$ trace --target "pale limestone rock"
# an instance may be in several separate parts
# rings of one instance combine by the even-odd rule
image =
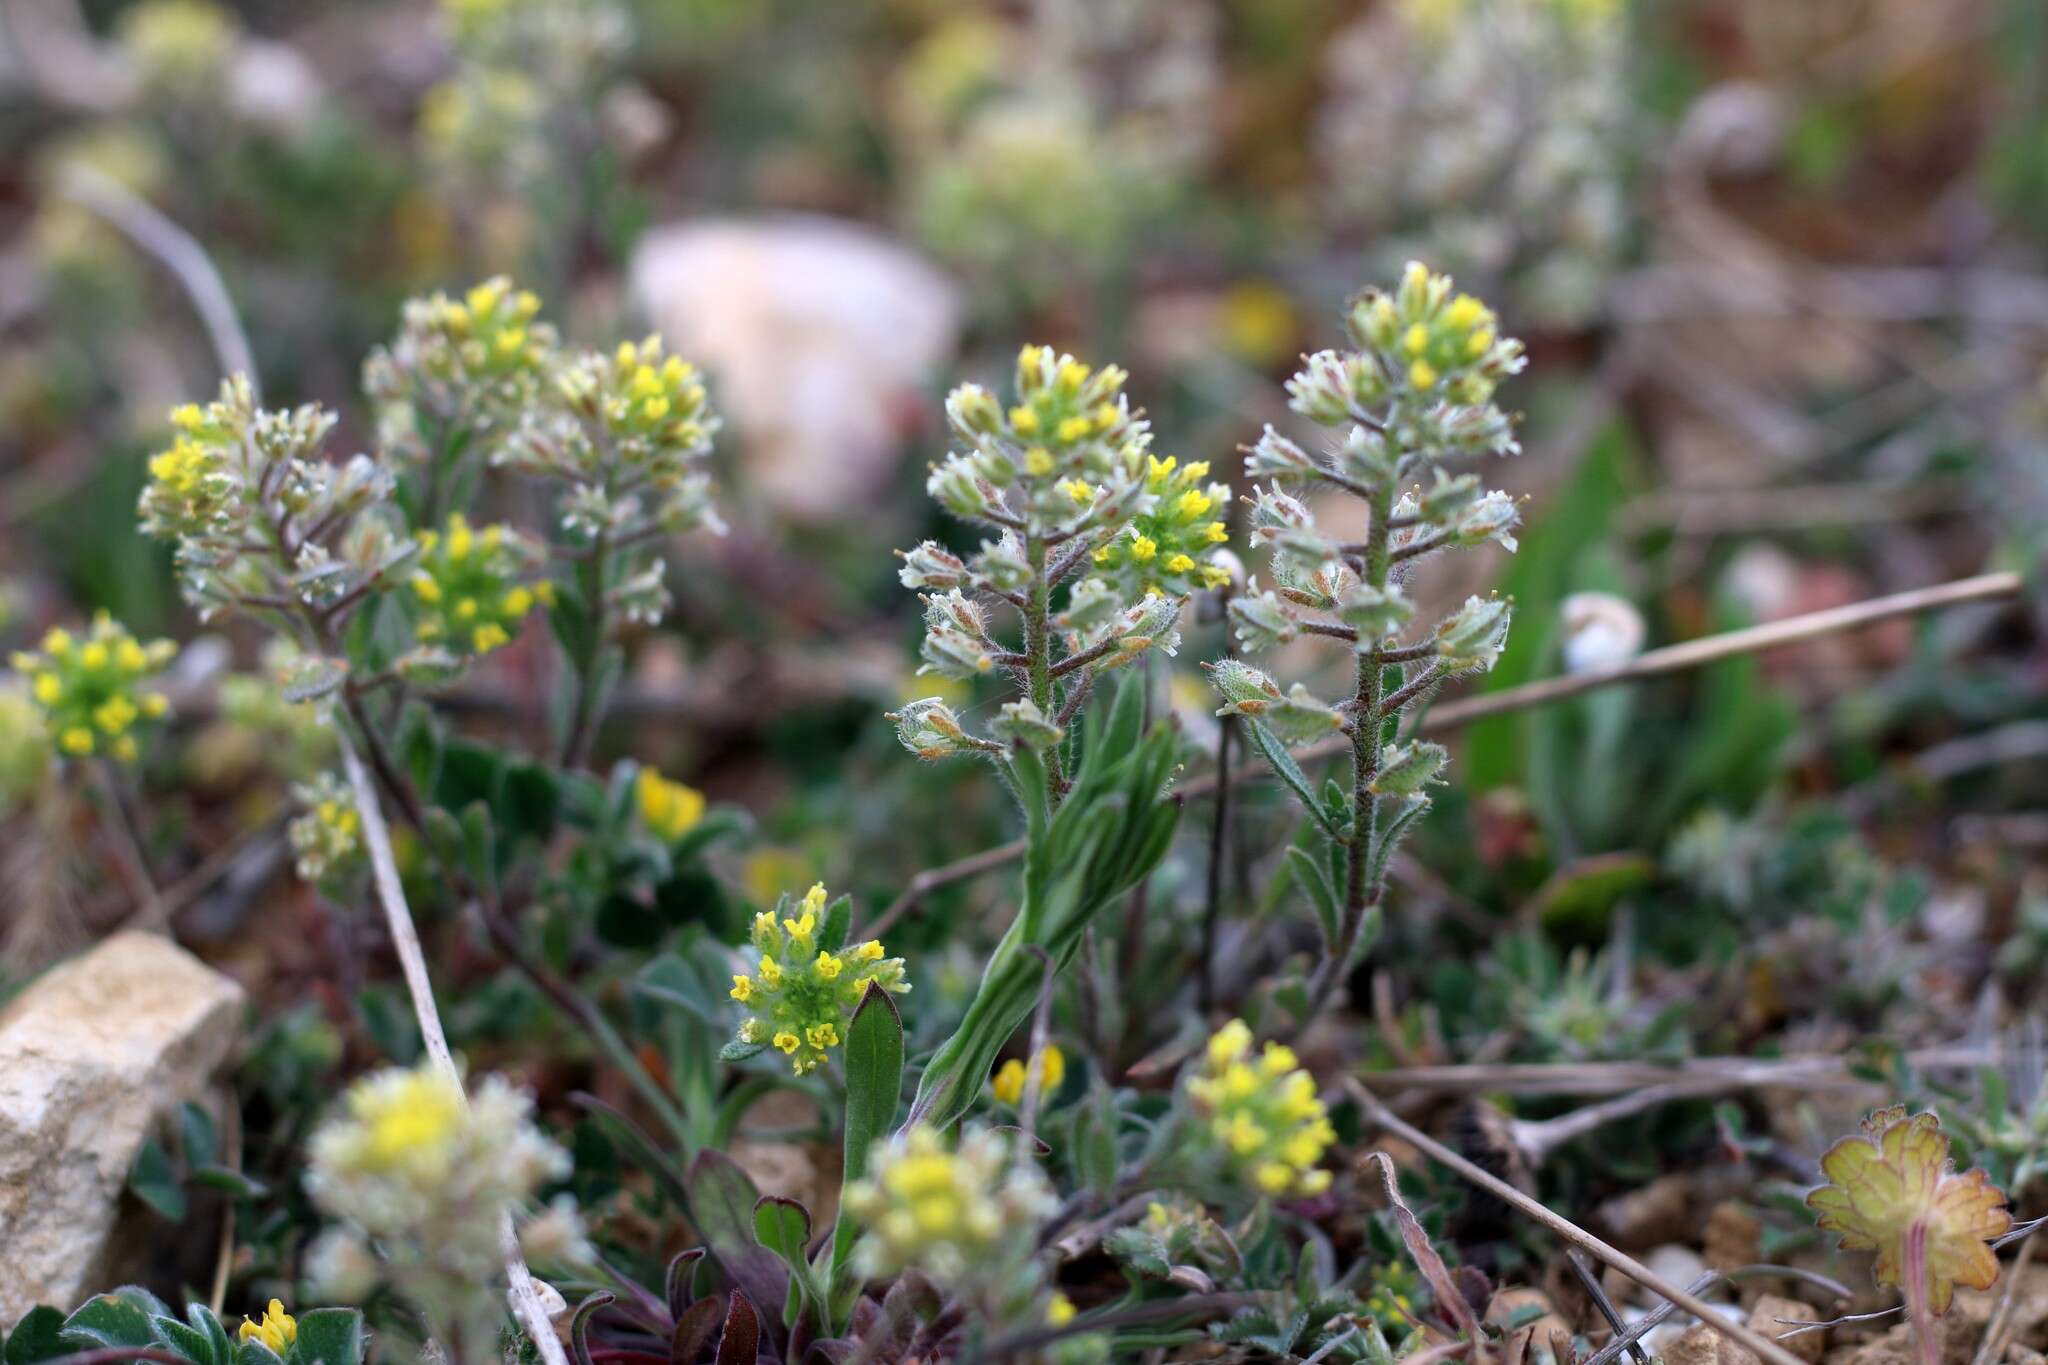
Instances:
[[[55,967],[28,987],[0,1015],[0,1324],[10,1324],[39,1302],[69,1310],[96,1288],[132,1161],[153,1126],[181,1102],[198,1098],[235,1043],[244,1000],[241,988],[161,936],[131,931],[112,936],[85,955]]]
[[[957,290],[947,277],[899,244],[857,225],[823,217],[793,217],[764,220],[716,220],[664,226],[645,234],[629,270],[634,298],[674,351],[711,372],[714,396],[745,438],[747,483],[765,493],[782,515],[808,522],[843,521],[890,489],[889,474],[910,433],[936,409],[930,393],[955,347],[960,309]]]

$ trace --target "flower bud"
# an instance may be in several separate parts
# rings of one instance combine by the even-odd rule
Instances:
[[[1436,647],[1439,655],[1452,672],[1487,671],[1493,667],[1505,642],[1511,613],[1510,602],[1497,597],[1485,598],[1469,597],[1459,612],[1439,625],[1436,632]]]
[[[1442,745],[1418,741],[1411,743],[1387,746],[1382,751],[1378,769],[1369,788],[1374,794],[1407,795],[1418,793],[1426,786],[1441,780],[1440,773],[1449,756]]]
[[[1519,510],[1515,500],[1502,491],[1492,490],[1466,508],[1458,517],[1454,530],[1455,544],[1469,547],[1495,541],[1512,553],[1519,546],[1511,531],[1519,522]]]
[[[1297,618],[1276,595],[1268,590],[1232,598],[1228,611],[1238,639],[1245,648],[1255,650],[1269,649],[1293,641],[1299,633]]]
[[[908,552],[897,551],[904,562],[898,577],[905,587],[913,589],[946,589],[964,587],[969,581],[966,566],[960,559],[935,541],[926,540]]]
[[[922,759],[934,760],[975,751],[955,712],[940,698],[932,697],[912,701],[886,717],[896,724],[898,738],[904,747]]]
[[[1044,716],[1041,710],[1028,698],[1003,705],[996,720],[991,723],[990,731],[997,739],[1034,750],[1043,750],[1059,743],[1064,737],[1064,730]]]
[[[1282,698],[1278,687],[1266,673],[1239,660],[1228,658],[1202,665],[1208,670],[1212,684],[1225,703],[1216,713],[1220,716],[1231,715],[1262,716]]]
[[[1314,459],[1294,441],[1278,433],[1268,424],[1258,441],[1245,449],[1244,473],[1251,479],[1267,478],[1277,479],[1306,478],[1318,472],[1319,467]]]
[[[946,410],[951,427],[964,439],[971,441],[1000,431],[1003,423],[1003,412],[994,395],[980,385],[968,383],[956,387],[946,399]]]
[[[1324,737],[1333,732],[1345,728],[1344,716],[1332,706],[1314,695],[1303,684],[1295,683],[1284,697],[1270,706],[1265,718],[1276,734],[1289,743],[1305,742]]]

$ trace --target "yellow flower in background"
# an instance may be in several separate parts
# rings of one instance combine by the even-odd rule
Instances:
[[[126,763],[140,754],[135,734],[139,721],[162,719],[170,709],[166,695],[142,685],[169,664],[178,651],[174,643],[162,639],[145,645],[103,611],[82,641],[60,628],[46,632],[38,650],[16,652],[10,663],[28,679],[29,691],[61,753],[76,757],[104,754]]]
[[[1027,1083],[1027,1069],[1022,1059],[1010,1058],[998,1069],[991,1083],[994,1096],[1001,1103],[1014,1106],[1020,1103]],[[1064,1055],[1057,1045],[1049,1044],[1034,1060],[1032,1069],[1039,1074],[1044,1095],[1049,1096],[1058,1090],[1065,1078],[1066,1066]]]
[[[274,1353],[282,1357],[295,1342],[298,1334],[295,1318],[285,1313],[281,1300],[274,1298],[269,1301],[262,1319],[256,1320],[246,1316],[238,1331],[238,1340],[245,1342],[253,1340],[260,1342]]]
[[[1263,369],[1289,360],[1293,353],[1293,345],[1301,327],[1295,304],[1286,291],[1268,281],[1242,281],[1226,290],[1217,304],[1217,326],[1224,348],[1248,365]]]
[[[667,779],[652,767],[642,766],[634,779],[636,803],[641,822],[671,844],[697,826],[705,813],[707,802],[702,793],[684,784]]]
[[[1254,1057],[1251,1030],[1240,1020],[1232,1020],[1209,1039],[1201,1073],[1187,1081],[1187,1091],[1227,1169],[1261,1194],[1277,1196],[1318,1194],[1329,1188],[1332,1175],[1318,1164],[1336,1136],[1310,1074],[1299,1068],[1296,1054],[1284,1045],[1271,1041]]]
[[[944,1285],[993,1274],[1019,1254],[1035,1249],[1034,1228],[1056,1205],[1051,1191],[1034,1163],[1014,1158],[1008,1138],[994,1129],[968,1128],[954,1148],[932,1128],[920,1124],[876,1147],[866,1177],[847,1186],[845,1207],[871,1230],[859,1252],[863,1271],[874,1276],[892,1275],[916,1265]]]

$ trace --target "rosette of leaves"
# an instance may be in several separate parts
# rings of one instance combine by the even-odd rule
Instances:
[[[1500,336],[1492,312],[1471,296],[1454,294],[1451,280],[1412,262],[1394,292],[1370,289],[1353,301],[1345,320],[1353,349],[1311,354],[1287,386],[1294,411],[1339,433],[1330,450],[1314,454],[1271,428],[1247,452],[1247,473],[1271,480],[1251,501],[1253,539],[1268,549],[1274,585],[1233,598],[1229,612],[1240,643],[1257,652],[1309,635],[1350,648],[1355,682],[1351,695],[1331,703],[1298,684],[1284,692],[1265,672],[1234,659],[1210,667],[1224,715],[1242,716],[1255,746],[1306,808],[1315,829],[1308,846],[1289,850],[1325,937],[1323,957],[1305,986],[1284,985],[1278,999],[1304,1019],[1320,1009],[1372,940],[1386,868],[1402,838],[1424,812],[1447,755],[1440,746],[1401,738],[1402,715],[1450,678],[1491,668],[1505,640],[1510,610],[1504,601],[1475,597],[1430,629],[1416,631],[1406,581],[1423,560],[1441,551],[1496,543],[1513,550],[1516,506],[1504,493],[1485,490],[1475,476],[1442,468],[1457,457],[1517,450],[1509,418],[1492,402],[1498,382],[1524,367],[1521,343]],[[1334,733],[1350,736],[1349,780],[1317,791],[1289,753],[1287,745]],[[1365,537],[1350,542],[1322,531],[1301,495],[1310,491],[1352,495],[1367,504]]]
[[[350,1308],[315,1308],[295,1315],[295,1337],[281,1354],[255,1336],[240,1340],[205,1304],[190,1304],[182,1317],[149,1291],[136,1286],[126,1286],[94,1297],[67,1316],[55,1308],[39,1307],[26,1314],[6,1338],[3,1358],[11,1365],[62,1360],[80,1353],[128,1347],[153,1350],[195,1365],[359,1365],[367,1357],[367,1340],[360,1311]]]

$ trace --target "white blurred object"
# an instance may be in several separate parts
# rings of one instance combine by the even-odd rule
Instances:
[[[629,271],[633,296],[674,350],[712,372],[717,399],[746,436],[748,483],[764,492],[781,514],[801,521],[834,521],[875,500],[904,444],[906,416],[929,406],[930,379],[954,353],[960,308],[957,289],[945,275],[898,244],[865,228],[823,217],[681,223],[651,230],[636,252]]]
[[[1579,673],[1618,666],[1634,658],[1641,651],[1645,638],[1645,622],[1633,604],[1618,595],[1601,592],[1579,592],[1566,597],[1559,608],[1566,633],[1562,653],[1567,673]]]
[[[236,112],[247,121],[278,135],[290,137],[304,133],[317,117],[326,92],[317,70],[297,49],[285,43],[251,38],[240,42],[228,73],[229,99]]]

